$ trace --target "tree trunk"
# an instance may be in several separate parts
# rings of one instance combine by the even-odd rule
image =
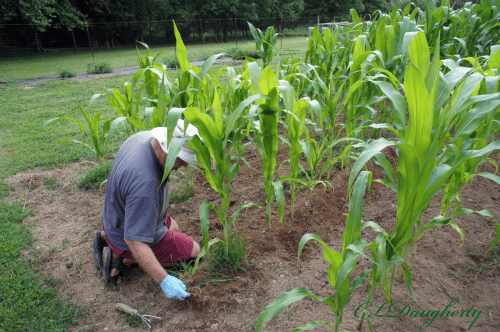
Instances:
[[[109,43],[107,38],[106,41],[106,45],[108,50],[110,50],[110,48]]]
[[[227,18],[224,22],[223,32],[224,38],[224,42],[228,43],[228,21]]]
[[[78,51],[78,50],[75,37],[74,32],[75,31],[71,30],[72,39],[73,43],[74,51]]]
[[[111,39],[112,45],[112,49],[114,50],[115,49],[114,42],[114,38],[112,35]]]
[[[200,26],[199,25],[200,30],[200,34],[202,41],[203,45],[205,43],[204,34],[203,27],[200,14],[198,12],[199,16],[199,20]]]
[[[41,43],[40,42],[38,38],[38,35],[36,27],[35,29],[34,27],[35,39],[37,52],[41,53],[42,51]]]

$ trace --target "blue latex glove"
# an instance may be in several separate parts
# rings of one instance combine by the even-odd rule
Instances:
[[[166,296],[169,298],[177,299],[182,301],[191,295],[185,291],[186,287],[182,281],[175,277],[168,275],[162,282],[160,285]]]

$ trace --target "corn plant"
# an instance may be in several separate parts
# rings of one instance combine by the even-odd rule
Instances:
[[[257,142],[258,148],[263,157],[262,164],[266,197],[266,207],[265,211],[266,223],[270,227],[271,205],[275,196],[277,200],[279,213],[279,219],[282,223],[284,210],[284,200],[282,184],[280,180],[273,181],[276,170],[276,158],[278,150],[278,143],[279,139],[278,130],[279,106],[279,91],[273,69],[270,67],[265,67],[262,71],[256,62],[250,62],[246,64],[251,83],[250,93],[255,96],[264,96],[267,98],[261,100],[249,110],[248,118],[256,133],[255,141]]]
[[[496,0],[481,1],[475,5],[471,2],[467,2],[461,7],[455,10],[452,7],[449,0],[442,1],[438,8],[435,0],[430,0],[427,5],[426,18],[424,29],[427,38],[430,43],[434,43],[439,37],[442,41],[440,50],[451,57],[458,55],[462,57],[481,55],[485,55],[490,47],[499,41],[498,34],[500,27],[498,23],[500,18],[500,1]]]
[[[92,151],[100,164],[107,155],[104,151],[120,123],[122,123],[127,119],[124,117],[118,117],[113,120],[107,120],[102,127],[100,119],[102,112],[97,113],[93,118],[90,113],[85,111],[81,104],[77,102],[79,108],[86,122],[88,129],[87,131],[84,126],[80,121],[73,118],[65,117],[59,117],[48,120],[41,125],[40,130],[44,129],[50,123],[57,120],[68,120],[76,123],[79,127],[82,134],[90,140],[91,144],[74,139],[64,139],[60,140],[55,144],[71,141],[84,146]]]
[[[370,188],[371,180],[371,174],[365,171],[360,173],[353,190],[343,237],[343,245],[340,253],[330,248],[315,234],[305,234],[299,244],[298,259],[297,264],[299,263],[301,251],[306,243],[310,240],[317,240],[323,247],[324,259],[329,263],[328,274],[328,281],[333,288],[334,296],[318,297],[304,287],[296,288],[277,297],[271,304],[266,307],[259,317],[256,326],[256,331],[260,331],[263,324],[278,315],[289,305],[306,297],[310,297],[316,301],[322,301],[329,305],[335,316],[335,325],[325,321],[314,321],[294,329],[294,331],[305,330],[311,330],[318,326],[326,326],[331,328],[335,331],[339,331],[339,327],[342,322],[344,309],[349,303],[353,291],[364,284],[371,269],[364,270],[357,279],[352,282],[351,275],[357,263],[357,259],[360,254],[364,255],[363,249],[369,245],[365,240],[361,240],[361,232],[367,226],[362,224],[361,218],[363,203],[363,197],[366,187]]]
[[[500,142],[489,143],[482,148],[475,150],[470,145],[462,150],[446,144],[451,129],[458,119],[462,118],[469,107],[483,107],[476,102],[493,96],[486,96],[479,98],[471,96],[484,78],[479,74],[473,74],[463,80],[467,71],[457,69],[445,75],[440,74],[440,64],[439,53],[435,53],[431,63],[425,35],[421,32],[415,35],[409,46],[409,62],[406,70],[404,86],[405,98],[390,85],[384,86],[384,94],[393,101],[398,114],[404,118],[399,119],[398,142],[390,142],[382,138],[371,142],[360,155],[353,167],[349,180],[350,189],[359,172],[367,161],[373,159],[381,167],[386,179],[378,181],[398,193],[397,224],[395,228],[387,237],[384,262],[391,265],[390,269],[386,266],[382,267],[383,271],[390,271],[391,277],[389,281],[387,273],[377,275],[372,273],[372,285],[382,283],[387,297],[390,298],[396,274],[396,267],[406,259],[412,246],[415,253],[417,243],[424,232],[436,226],[450,225],[459,232],[463,239],[464,234],[453,219],[465,214],[472,213],[493,217],[489,211],[475,211],[461,208],[449,216],[437,216],[424,225],[422,221],[424,211],[428,208],[431,199],[443,189],[463,163],[485,156],[500,148]],[[397,145],[398,160],[397,169],[397,182],[391,165],[380,151],[392,145]],[[406,125],[404,105],[405,100],[410,114]],[[411,271],[406,267],[405,276],[407,283],[411,281]],[[500,234],[498,232],[492,247],[498,242]],[[487,108],[497,108],[497,104],[490,104]],[[383,250],[379,250],[377,254],[382,255]],[[451,89],[462,80],[454,90]],[[500,223],[496,227],[500,231]]]
[[[200,213],[204,247],[199,259],[208,252],[210,245],[218,241],[214,239],[208,242],[208,210],[212,209],[218,214],[220,222],[223,226],[224,241],[224,253],[228,258],[229,250],[229,230],[242,209],[256,205],[252,203],[240,205],[230,217],[227,216],[230,200],[229,193],[231,184],[239,171],[240,161],[244,152],[251,143],[241,144],[244,137],[243,128],[237,127],[236,123],[246,108],[256,100],[267,97],[262,95],[250,96],[228,115],[224,124],[225,113],[220,104],[217,92],[212,106],[213,117],[193,107],[185,109],[183,113],[186,119],[199,130],[199,135],[193,137],[189,143],[190,147],[195,150],[198,162],[210,186],[219,194],[220,204],[209,204],[205,201],[200,207]],[[229,151],[225,150],[229,143]]]
[[[107,94],[94,94],[89,103],[88,107],[90,107],[98,98],[102,96],[107,98],[110,104],[120,117],[125,117],[127,120],[123,123],[127,135],[129,136],[136,132],[135,127],[145,128],[142,126],[142,120],[138,118],[139,105],[142,100],[134,98],[133,89],[133,83],[129,82],[122,82],[123,94],[118,88],[108,89]]]
[[[265,34],[259,29],[254,27],[250,22],[247,22],[249,26],[252,35],[256,41],[256,47],[257,53],[263,60],[263,66],[264,68],[270,64],[273,58],[273,51],[276,45],[278,33],[274,33],[274,27],[271,26],[267,28]]]

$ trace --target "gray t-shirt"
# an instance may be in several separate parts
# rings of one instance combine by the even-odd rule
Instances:
[[[130,250],[126,244],[123,238],[147,243],[152,246],[162,239],[168,229],[165,224],[165,220],[168,207],[168,180],[160,186],[163,175],[163,169],[158,161],[151,144],[153,138],[149,132],[141,132],[129,137],[120,148],[111,169],[106,186],[105,200],[103,211],[103,219],[106,236],[112,245],[123,250]]]

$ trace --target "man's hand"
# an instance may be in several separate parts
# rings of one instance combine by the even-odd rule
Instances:
[[[160,285],[165,294],[168,298],[173,298],[181,301],[189,297],[191,295],[185,291],[186,287],[182,281],[175,277],[168,275],[162,282]]]

